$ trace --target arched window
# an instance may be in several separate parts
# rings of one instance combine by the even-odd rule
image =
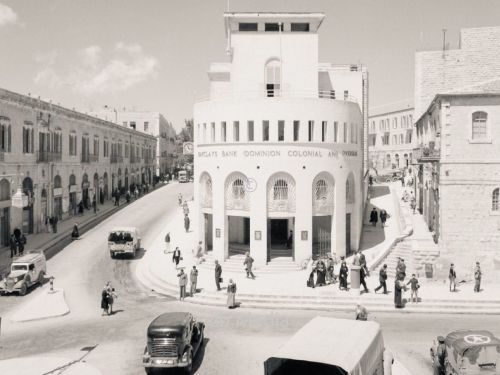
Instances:
[[[497,188],[493,190],[492,197],[492,211],[499,211],[499,197],[500,189],[498,188]]]
[[[34,153],[34,130],[33,123],[29,122],[25,122],[23,128],[23,153],[25,153],[29,154]]]
[[[0,152],[10,152],[11,150],[11,127],[10,120],[9,118],[0,116]]]
[[[10,184],[8,180],[6,179],[2,179],[0,182],[0,201],[5,201],[10,199]]]
[[[281,87],[280,88],[281,78],[281,65],[279,59],[273,59],[268,61],[265,67],[265,76],[266,92],[266,96],[269,97],[279,96]]]
[[[399,155],[397,154],[395,154],[395,161],[396,167],[399,167]]]
[[[54,178],[54,188],[60,188],[62,187],[61,178],[59,175],[56,175]]]
[[[487,130],[487,113],[482,111],[477,111],[479,112],[474,112],[472,115],[472,139],[474,140],[478,140],[485,139],[488,137]]]
[[[323,179],[321,179],[316,182],[315,196],[316,200],[322,200],[327,199],[328,191],[328,187],[326,181]]]
[[[239,178],[235,180],[232,185],[232,194],[234,199],[244,199],[245,197],[245,192],[244,183],[242,179]]]
[[[288,186],[287,182],[283,179],[278,179],[275,183],[273,189],[273,199],[276,200],[287,200],[288,198]]]

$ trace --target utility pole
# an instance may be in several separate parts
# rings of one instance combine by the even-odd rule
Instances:
[[[447,29],[442,29],[443,33],[443,52],[442,56],[443,60],[445,58],[446,44],[446,33]]]

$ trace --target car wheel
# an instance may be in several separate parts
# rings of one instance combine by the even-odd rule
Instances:
[[[22,296],[26,295],[27,291],[27,287],[26,283],[23,283],[21,286],[21,287],[19,291],[19,295]]]
[[[38,282],[40,285],[44,285],[43,284],[45,280],[45,278],[44,271],[40,271],[38,278]]]
[[[193,360],[192,355],[192,350],[189,350],[188,355],[188,364],[184,369],[184,373],[187,374],[191,374],[193,365],[192,364]]]

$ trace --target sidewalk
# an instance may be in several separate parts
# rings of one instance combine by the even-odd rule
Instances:
[[[256,280],[246,278],[241,258],[233,257],[222,264],[223,289],[232,278],[238,285],[237,301],[244,307],[353,311],[357,300],[361,301],[370,311],[395,311],[392,293],[386,295],[373,293],[374,288],[378,285],[378,273],[372,272],[367,283],[372,292],[359,295],[354,292],[339,291],[337,284],[312,289],[305,286],[310,270],[293,271],[278,274],[255,269]],[[183,227],[182,212],[180,207],[174,218],[166,227],[139,263],[136,272],[137,276],[141,282],[156,292],[178,298],[179,294],[177,270],[172,262],[172,254],[164,254],[164,237],[167,232],[172,234],[171,249],[177,246],[181,249],[183,259],[179,265],[188,275],[194,263],[192,251],[196,243],[193,232],[186,233]],[[421,279],[422,287],[419,293],[421,303],[408,303],[403,312],[500,314],[500,299],[492,286],[486,287],[482,293],[474,293],[471,283],[460,286],[459,293],[450,293],[445,280],[438,282],[427,282]],[[383,253],[389,251],[384,247],[393,243],[398,233],[395,229],[400,218],[393,202],[391,208],[390,193],[373,198],[373,204],[383,206],[391,216],[388,220],[386,230],[369,227],[370,231],[363,234],[363,245],[367,248],[366,252],[368,261],[373,263],[379,259]],[[209,253],[206,262],[199,265],[198,288],[199,292],[193,297],[187,297],[185,302],[219,306],[224,306],[226,299],[225,290],[217,292],[214,279],[213,259]],[[393,280],[388,281],[388,291],[394,291]],[[403,297],[409,299],[409,291]],[[196,223],[192,222],[192,227],[196,227]]]
[[[8,313],[9,319],[14,322],[25,322],[63,316],[69,314],[70,310],[66,302],[63,289],[55,289],[51,293],[49,285],[47,285],[32,299],[30,299],[23,303],[12,312]]]
[[[54,374],[59,374],[63,372],[66,375],[101,375],[101,372],[91,365],[82,361],[77,361],[61,357],[38,356],[36,357],[23,357],[4,360],[0,361],[0,373],[3,374],[30,375],[38,375],[50,372]],[[61,370],[54,371],[54,370],[59,369]]]
[[[78,224],[80,236],[89,229],[122,208],[127,205],[126,200],[122,198],[119,206],[114,206],[113,200],[107,201],[102,205],[98,205],[98,210],[95,215],[92,209],[85,210],[83,215],[72,216],[58,223],[57,229],[57,233],[52,233],[52,227],[49,232],[44,232],[26,235],[27,241],[24,252],[25,253],[30,250],[44,250],[48,259],[56,253],[47,253],[48,248],[49,249],[63,240],[70,241],[70,237],[74,223]],[[0,275],[5,275],[9,271],[12,260],[9,247],[0,248]],[[156,189],[162,187],[164,184],[157,184]],[[154,191],[155,189],[150,190],[150,192]]]

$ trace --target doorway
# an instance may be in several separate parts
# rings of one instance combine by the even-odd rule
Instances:
[[[250,250],[250,218],[246,217],[238,216],[228,216],[228,238],[229,246],[228,250],[229,256],[238,255],[243,255]]]
[[[204,216],[205,226],[205,246],[207,251],[212,251],[213,249],[213,215],[211,214],[206,214],[205,212]]]
[[[346,258],[351,255],[352,255],[351,244],[351,213],[347,213],[346,216],[346,242],[345,240],[346,246]]]
[[[312,240],[312,244],[313,248],[312,251],[313,259],[315,260],[319,258],[324,257],[329,253],[331,253],[331,239],[332,217],[330,214],[325,216],[313,216],[312,234],[313,234]]]
[[[275,258],[284,257],[294,257],[293,247],[293,234],[292,237],[292,241],[289,240],[290,233],[293,233],[293,218],[287,219],[268,219],[268,262]]]
[[[0,208],[0,244],[3,246],[8,246],[9,244],[10,232],[10,210],[9,206],[4,208]]]

